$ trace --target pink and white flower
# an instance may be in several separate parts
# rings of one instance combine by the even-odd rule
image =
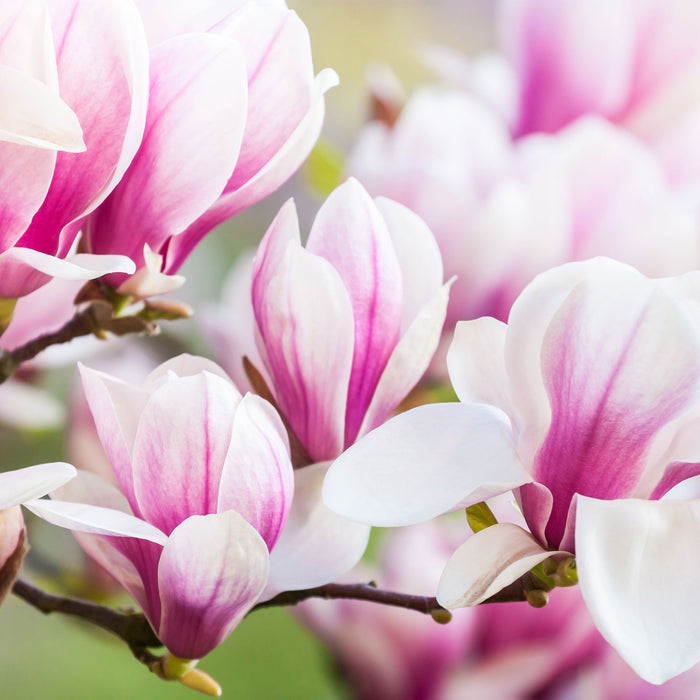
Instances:
[[[331,193],[315,219],[305,248],[301,246],[299,228],[293,201],[286,202],[268,230],[258,250],[253,269],[252,294],[258,344],[275,401],[313,462],[335,458],[361,435],[383,422],[421,378],[437,345],[445,315],[449,284],[443,285],[442,262],[432,234],[416,215],[395,202],[382,198],[373,201],[358,182],[352,178]]]
[[[141,139],[146,111],[148,66],[147,49],[141,20],[130,0],[49,0],[45,3],[10,0],[0,9],[0,78],[8,89],[0,120],[2,160],[0,183],[2,190],[0,250],[0,297],[15,298],[27,294],[55,276],[73,279],[89,279],[108,272],[130,272],[134,264],[120,256],[64,258],[70,253],[84,217],[102,201],[121,178]]]
[[[414,93],[392,128],[376,121],[366,125],[355,145],[348,162],[349,172],[358,177],[372,195],[387,196],[407,206],[424,219],[434,233],[443,256],[446,276],[458,276],[450,295],[447,329],[460,320],[489,315],[505,320],[515,298],[537,273],[559,264],[603,254],[637,266],[644,274],[655,276],[678,274],[700,267],[700,237],[696,205],[691,198],[672,188],[650,148],[629,133],[596,117],[583,118],[554,135],[536,134],[513,143],[503,123],[474,97],[457,90],[426,88]]]
[[[139,271],[121,290],[139,297],[172,289],[182,278],[172,278],[194,247],[211,229],[281,186],[303,162],[318,137],[324,114],[324,92],[338,82],[335,73],[327,69],[314,78],[307,27],[283,2],[229,2],[199,3],[138,0],[150,43],[150,99],[143,141],[130,168],[110,198],[88,219],[83,242],[87,252],[126,254],[136,262]],[[116,286],[124,282],[124,274],[108,278]]]
[[[332,465],[324,487],[325,502],[344,516],[379,525],[403,525],[477,503],[495,493],[513,489],[530,532],[512,523],[501,523],[480,531],[455,552],[443,573],[437,597],[447,607],[478,604],[550,557],[574,555],[583,596],[599,630],[643,679],[659,684],[700,661],[696,632],[700,614],[694,595],[700,572],[691,552],[698,537],[699,500],[660,500],[674,485],[700,473],[700,458],[697,427],[700,414],[700,280],[696,272],[674,279],[649,280],[632,268],[605,258],[562,266],[536,277],[514,304],[507,325],[488,317],[459,325],[448,359],[450,376],[461,403],[424,406],[394,418],[353,446]]]

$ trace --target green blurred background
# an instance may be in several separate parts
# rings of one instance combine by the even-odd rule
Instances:
[[[342,83],[327,95],[327,118],[323,137],[342,150],[348,148],[367,115],[365,77],[368,66],[375,61],[390,65],[408,90],[431,76],[420,61],[419,48],[427,42],[437,42],[471,52],[490,43],[489,0],[384,1],[294,0],[289,2],[309,27],[316,70],[329,66],[337,70]],[[199,697],[179,684],[160,681],[134,660],[124,644],[88,624],[56,615],[46,617],[11,595],[0,611],[0,693],[3,698],[33,699],[48,698],[146,699]],[[336,677],[324,649],[284,609],[258,611],[243,621],[228,641],[199,664],[223,686],[225,697],[250,698],[350,698],[350,694]],[[189,281],[178,296],[197,307],[218,296],[221,282],[240,249],[257,243],[282,202],[292,195],[301,199],[302,229],[307,228],[318,204],[309,193],[301,173],[277,193],[211,234],[183,270]],[[49,528],[27,517],[30,539],[34,547],[24,574],[48,586],[48,578],[41,578],[41,568],[59,567],[67,575],[79,565],[80,555],[69,533]],[[4,469],[63,458],[62,435],[23,435],[0,432]],[[186,321],[174,330],[177,337],[189,343],[198,333],[195,321]],[[66,389],[72,369],[49,378],[50,385],[58,395]]]

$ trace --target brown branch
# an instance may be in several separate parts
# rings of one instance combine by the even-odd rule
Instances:
[[[336,599],[349,599],[360,600],[413,610],[424,614],[431,615],[441,621],[449,615],[448,611],[438,604],[435,597],[430,597],[406,594],[380,589],[373,583],[365,584],[347,584],[333,583],[310,589],[284,592],[267,601],[257,604],[251,611],[274,606],[290,606],[311,598]]]
[[[114,309],[108,301],[96,300],[77,313],[63,326],[55,331],[44,334],[11,351],[0,351],[0,383],[4,382],[14,374],[22,363],[35,357],[44,350],[51,346],[65,343],[79,337],[93,334],[102,339],[106,338],[106,331],[119,335],[131,333],[145,333],[153,335],[157,332],[157,328],[147,320],[136,316],[114,317]]]
[[[128,644],[134,654],[138,656],[146,647],[158,647],[163,646],[143,614],[132,612],[122,612],[107,606],[87,601],[69,598],[49,593],[40,589],[23,579],[17,579],[13,585],[12,592],[46,615],[57,612],[81,618],[115,635]]]

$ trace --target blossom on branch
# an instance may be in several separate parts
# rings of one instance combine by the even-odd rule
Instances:
[[[173,277],[197,243],[215,226],[274,191],[298,169],[318,137],[324,116],[324,92],[338,81],[334,72],[327,69],[314,77],[307,29],[295,13],[282,2],[232,2],[202,3],[138,0],[150,43],[150,96],[144,138],[129,170],[111,196],[88,220],[83,239],[84,250],[95,253],[122,253],[136,261],[138,275],[125,281],[125,275],[111,275],[107,281],[130,295],[141,296],[168,291],[182,281],[182,277]]]
[[[0,79],[6,89],[0,119],[0,149],[3,153],[0,181],[2,192],[0,246],[0,297],[14,298],[28,294],[54,277],[86,280],[110,272],[132,272],[133,264],[121,256],[98,257],[82,255],[67,261],[84,217],[102,201],[121,178],[141,139],[146,112],[148,69],[147,48],[142,23],[131,0],[49,0],[45,3],[10,0],[0,10]]]
[[[687,553],[695,546],[700,520],[700,500],[659,500],[675,485],[700,473],[698,422],[700,415],[699,274],[651,281],[629,266],[602,258],[558,267],[535,278],[514,304],[507,325],[488,317],[459,325],[448,358],[450,376],[461,403],[424,406],[394,418],[353,446],[332,465],[324,487],[325,502],[344,516],[379,525],[404,525],[479,503],[494,494],[513,489],[529,531],[512,523],[494,524],[479,531],[457,550],[446,566],[438,590],[438,601],[449,608],[479,604],[542,564],[553,585],[566,585],[579,580],[584,598],[599,630],[643,679],[659,684],[700,661],[697,633],[700,611],[694,602],[698,565]]]

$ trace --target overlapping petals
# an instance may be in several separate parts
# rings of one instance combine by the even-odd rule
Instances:
[[[487,319],[460,325],[448,358],[451,377],[463,404],[427,406],[397,417],[348,450],[332,465],[323,491],[327,504],[346,516],[384,524],[403,524],[430,517],[436,511],[458,509],[513,487],[520,469],[520,486],[514,490],[530,533],[511,523],[496,524],[470,538],[447,563],[437,597],[448,607],[479,603],[548,557],[575,555],[584,596],[602,633],[643,678],[658,684],[700,660],[700,648],[688,641],[694,630],[692,583],[696,574],[691,563],[679,566],[680,551],[696,539],[695,502],[655,502],[672,486],[700,472],[696,429],[700,398],[699,280],[696,273],[669,280],[649,280],[632,268],[604,258],[561,266],[536,278],[514,304],[507,326]],[[509,430],[487,434],[479,426],[492,414],[508,416]],[[478,450],[455,438],[459,421],[465,434],[479,431],[483,444]],[[388,448],[405,440],[427,445],[415,454]],[[420,502],[406,498],[406,480],[416,486],[426,481]],[[511,448],[506,474],[497,455]],[[635,633],[625,620],[634,618],[645,633]],[[493,401],[497,408],[473,401]]]
[[[319,212],[305,248],[301,247],[299,230],[293,203],[288,201],[275,219],[259,248],[254,265],[252,291],[260,354],[265,362],[275,400],[313,462],[335,457],[359,436],[381,423],[420,379],[436,347],[445,314],[448,285],[442,287],[442,268],[437,248],[425,224],[406,209],[384,198],[373,202],[358,182],[351,179],[332,193]]]
[[[174,275],[199,240],[215,226],[276,189],[300,166],[318,137],[324,113],[323,93],[338,81],[333,71],[323,71],[314,79],[307,31],[300,19],[281,2],[210,3],[192,8],[181,2],[168,7],[164,23],[162,3],[144,0],[139,3],[151,44],[151,88],[146,129],[140,150],[118,189],[88,220],[84,245],[90,252],[128,254],[144,269],[144,246],[160,257],[158,273]],[[123,275],[109,278],[115,286],[125,279]],[[132,283],[125,291],[139,294]]]

